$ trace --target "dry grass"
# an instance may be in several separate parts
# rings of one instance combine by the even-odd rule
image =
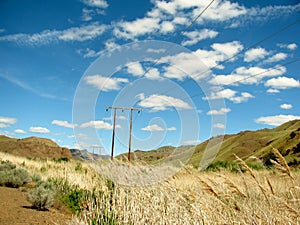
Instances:
[[[201,172],[190,167],[186,167],[173,176],[160,183],[146,186],[128,186],[110,182],[96,172],[100,169],[96,167],[90,167],[82,162],[81,168],[77,162],[58,163],[51,161],[35,161],[0,153],[0,160],[9,160],[19,165],[23,165],[30,173],[39,173],[44,179],[51,177],[68,179],[70,183],[78,185],[83,188],[90,190],[94,189],[86,199],[85,206],[80,215],[75,217],[71,224],[201,224],[300,224],[300,172],[289,171],[290,175],[283,177],[275,170],[254,171],[245,167],[246,173],[234,173],[226,171],[216,172]],[[124,176],[127,172],[134,173],[135,167],[129,167],[130,171],[123,166],[123,171],[118,170],[119,175]],[[116,165],[102,164],[100,168],[114,171]],[[143,174],[152,173],[142,168]],[[153,175],[153,179],[158,178]],[[240,160],[241,165],[244,161]]]

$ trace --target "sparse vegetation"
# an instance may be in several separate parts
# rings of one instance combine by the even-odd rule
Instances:
[[[44,210],[52,206],[54,200],[55,192],[53,185],[49,182],[43,181],[39,181],[34,188],[28,191],[27,194],[27,200],[32,203],[33,207],[39,210]]]
[[[32,174],[39,174],[43,180],[48,180],[55,192],[55,196],[75,214],[74,218],[70,224],[150,224],[300,224],[300,207],[299,203],[300,195],[300,173],[289,168],[281,153],[274,150],[272,159],[279,164],[271,169],[263,169],[255,170],[253,165],[241,159],[230,164],[217,163],[211,167],[220,169],[202,172],[189,166],[184,168],[172,177],[163,182],[147,186],[126,186],[112,181],[97,173],[94,167],[90,167],[84,162],[69,161],[68,163],[58,163],[51,160],[46,161],[30,160],[15,156],[0,154],[0,159],[12,161],[15,165],[21,165],[25,159],[24,167]],[[128,174],[128,168],[134,169],[135,164],[129,167],[122,163],[117,175],[122,176],[126,181]],[[113,171],[115,165],[105,162],[101,166]],[[47,169],[41,173],[41,167]],[[146,170],[145,175],[150,171]]]
[[[0,164],[0,186],[3,186],[17,188],[31,181],[31,179],[28,172],[24,169],[20,168],[16,168],[16,165],[9,161],[1,161]]]

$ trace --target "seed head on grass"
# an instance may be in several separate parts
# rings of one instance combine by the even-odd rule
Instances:
[[[271,159],[272,160],[270,160],[273,165],[280,171],[284,174],[288,175],[290,178],[294,180],[294,178],[291,173],[290,170],[290,169],[285,159],[278,150],[278,149],[275,148],[271,146],[272,148],[272,150],[276,157],[277,161],[277,162]]]

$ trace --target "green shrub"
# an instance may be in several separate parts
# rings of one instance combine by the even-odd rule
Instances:
[[[50,179],[50,181],[55,187],[57,195],[56,196],[60,202],[66,206],[72,213],[76,213],[81,211],[83,199],[87,192],[87,191],[81,189],[76,185],[70,185],[66,179]]]
[[[42,179],[40,175],[35,173],[35,174],[32,175],[32,181],[37,182],[41,181]]]
[[[206,170],[213,171],[220,171],[221,169],[225,169],[233,172],[237,172],[242,170],[241,166],[237,163],[229,161],[219,161],[215,162],[209,165]]]
[[[31,182],[31,179],[27,171],[21,168],[16,168],[16,166],[12,163],[8,161],[1,161],[0,166],[0,186],[3,186],[17,188],[27,183]]]
[[[52,206],[54,199],[55,194],[55,190],[52,184],[48,182],[43,181],[39,181],[35,187],[27,192],[27,200],[31,203],[33,207],[39,210],[44,210]]]
[[[54,159],[53,160],[58,163],[65,162],[69,162],[70,161],[69,158],[65,157],[60,157],[62,158]]]
[[[9,161],[1,161],[0,164],[0,171],[6,171],[11,170],[16,168],[16,165]]]

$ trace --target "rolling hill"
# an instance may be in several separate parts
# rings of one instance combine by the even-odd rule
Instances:
[[[254,161],[258,159],[268,165],[270,158],[274,158],[271,151],[272,147],[277,148],[286,159],[290,166],[300,165],[300,120],[294,120],[283,124],[273,129],[265,129],[254,131],[244,131],[237,134],[225,135],[220,149],[216,157],[213,162],[222,161],[231,161],[235,160],[234,154],[235,154],[244,160],[248,162]],[[208,144],[209,140],[207,140],[196,146],[181,146],[176,149],[175,147],[169,146],[162,147],[158,149],[150,151],[144,151],[138,150],[133,153],[132,159],[136,161],[144,161],[151,164],[157,163],[169,156],[175,151],[180,153],[171,157],[180,159],[182,155],[180,152],[191,151],[195,151],[189,161],[189,163],[196,167],[198,166]],[[118,155],[118,158],[126,158],[127,154]],[[212,139],[217,139],[222,137],[215,137]],[[210,146],[212,149],[217,146]]]
[[[22,139],[11,138],[6,136],[0,135],[0,151],[14,155],[32,158],[47,158],[56,159],[64,157],[71,159],[72,155],[69,149],[61,147],[53,141],[49,139],[36,137],[30,137]]]

